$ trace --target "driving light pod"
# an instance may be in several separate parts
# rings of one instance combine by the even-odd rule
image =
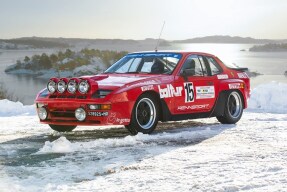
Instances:
[[[67,86],[65,82],[66,81],[60,80],[57,84],[57,89],[59,93],[63,93],[66,89],[66,85]]]
[[[54,93],[56,90],[56,82],[52,80],[50,80],[47,85],[47,88],[50,93]]]
[[[91,104],[89,105],[88,105],[90,110],[110,110],[111,109],[111,105],[109,104]]]
[[[86,118],[86,113],[84,109],[83,108],[79,108],[75,110],[75,115],[76,119],[80,121],[84,121]]]
[[[72,94],[76,92],[77,88],[77,84],[75,80],[70,80],[68,83],[67,89],[69,93],[73,93]]]
[[[83,94],[87,93],[89,89],[89,87],[90,87],[88,82],[86,80],[82,80],[82,82],[81,80],[78,86],[78,91]]]
[[[41,120],[46,120],[48,115],[47,111],[44,107],[40,107],[38,110],[38,115]]]

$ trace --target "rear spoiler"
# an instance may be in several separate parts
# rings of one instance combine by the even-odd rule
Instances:
[[[249,69],[247,68],[230,68],[230,69],[238,71],[245,72],[249,71]]]

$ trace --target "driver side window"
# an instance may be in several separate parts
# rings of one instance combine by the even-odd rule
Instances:
[[[180,72],[183,73],[185,72],[183,71],[188,71],[188,74],[192,76],[203,76],[207,74],[205,67],[203,68],[201,67],[205,64],[203,62],[202,65],[197,55],[192,55],[188,57],[183,65],[183,66]]]

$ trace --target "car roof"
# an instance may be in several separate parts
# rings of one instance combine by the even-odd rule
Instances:
[[[201,55],[210,56],[217,57],[214,55],[209,53],[203,52],[190,51],[186,50],[161,50],[157,51],[148,51],[132,52],[128,54],[153,54],[162,53],[160,54],[165,53],[179,53],[185,55],[194,54]]]

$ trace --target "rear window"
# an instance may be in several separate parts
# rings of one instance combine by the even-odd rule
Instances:
[[[212,75],[220,74],[222,71],[222,70],[218,63],[211,57],[206,57],[210,67],[211,72],[211,76]]]

